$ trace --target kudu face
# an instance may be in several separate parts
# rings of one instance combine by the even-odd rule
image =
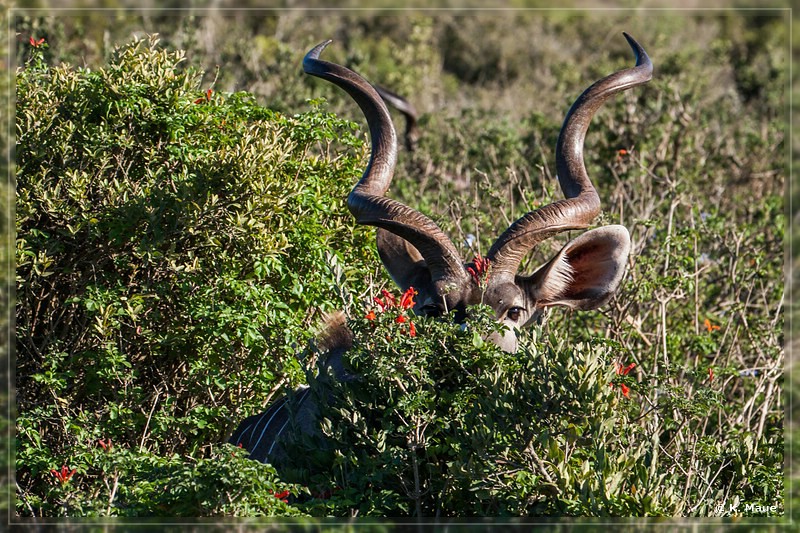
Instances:
[[[348,197],[348,207],[358,223],[377,227],[377,245],[384,266],[401,291],[413,286],[418,292],[414,312],[430,316],[455,311],[456,320],[462,321],[469,306],[482,302],[493,308],[499,321],[507,327],[504,333],[490,339],[506,351],[517,351],[516,331],[534,322],[545,308],[555,306],[586,310],[600,307],[612,297],[622,278],[630,248],[630,236],[624,227],[615,225],[589,230],[567,244],[553,258],[531,275],[517,273],[523,258],[542,241],[564,231],[586,229],[600,212],[600,199],[587,174],[583,160],[583,144],[590,121],[600,105],[612,95],[649,81],[652,75],[652,63],[643,48],[629,35],[624,34],[636,57],[636,66],[609,75],[590,86],[576,101],[567,114],[556,145],[557,176],[565,198],[525,214],[499,236],[485,257],[465,263],[451,241],[433,221],[418,211],[385,196],[393,176],[397,153],[397,136],[386,105],[373,87],[359,75],[342,66],[319,59],[321,53],[331,40],[316,46],[304,57],[303,66],[306,73],[328,80],[348,92],[360,107],[368,122],[372,144],[371,156],[365,172]]]

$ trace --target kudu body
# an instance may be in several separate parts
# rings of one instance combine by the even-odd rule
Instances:
[[[529,276],[518,273],[521,261],[539,242],[567,230],[584,230],[600,212],[600,199],[587,174],[583,160],[584,139],[593,114],[610,96],[651,80],[653,66],[643,48],[628,35],[624,34],[636,57],[636,65],[607,76],[588,87],[567,112],[556,146],[556,165],[559,182],[566,198],[524,214],[499,236],[485,257],[465,264],[454,244],[431,219],[414,209],[385,196],[393,176],[397,152],[397,136],[388,111],[376,89],[354,71],[318,58],[330,40],[313,48],[303,59],[304,72],[330,81],[346,91],[357,103],[367,119],[373,150],[365,172],[348,197],[348,208],[359,223],[377,227],[377,245],[382,262],[395,283],[404,291],[411,287],[419,291],[413,311],[419,315],[436,316],[453,312],[455,321],[464,321],[468,306],[482,302],[493,308],[498,321],[508,327],[491,340],[507,351],[517,350],[516,331],[534,322],[548,306],[561,306],[573,309],[594,309],[606,303],[614,294],[624,273],[630,248],[629,232],[622,226],[614,225],[588,230],[565,245],[552,259]],[[280,437],[293,432],[315,432],[318,399],[311,398],[309,388],[303,388],[272,405],[267,411],[244,420],[228,442],[245,447],[255,461],[279,463],[286,452],[280,447]],[[351,379],[344,369],[343,357],[352,342],[342,318],[331,325],[321,364],[323,375],[331,369],[337,380]],[[471,273],[484,270],[489,264],[490,274],[480,286]]]

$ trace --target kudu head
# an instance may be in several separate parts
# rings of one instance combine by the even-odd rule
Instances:
[[[624,34],[636,57],[636,66],[614,73],[594,83],[577,99],[566,115],[556,146],[557,175],[565,198],[527,213],[512,224],[496,240],[485,257],[465,263],[453,243],[432,220],[418,211],[386,196],[394,172],[397,153],[397,136],[387,108],[374,87],[356,73],[342,66],[318,58],[330,41],[321,43],[308,52],[303,61],[304,72],[332,82],[346,91],[357,103],[367,119],[372,143],[371,157],[363,175],[348,197],[348,207],[358,223],[377,227],[378,251],[388,273],[403,291],[413,286],[418,292],[414,312],[430,316],[455,311],[457,320],[463,320],[468,306],[483,302],[494,309],[498,321],[507,326],[504,333],[493,336],[492,340],[507,352],[517,349],[516,331],[534,322],[546,307],[557,306],[585,310],[598,308],[612,297],[622,279],[630,248],[630,238],[627,229],[616,224],[587,231],[568,243],[550,260],[531,275],[518,273],[523,258],[544,240],[561,232],[586,229],[600,212],[600,199],[586,172],[583,159],[584,140],[591,119],[602,103],[614,94],[650,81],[652,74],[652,63],[643,48],[630,35]]]

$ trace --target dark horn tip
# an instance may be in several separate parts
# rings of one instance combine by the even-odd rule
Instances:
[[[642,46],[628,33],[623,31],[623,35],[634,52],[636,57],[636,66],[649,65],[652,71],[652,64],[650,59],[648,55]]]
[[[327,39],[329,40],[324,41],[317,45],[307,53],[304,59],[304,63],[309,60],[317,60],[322,52],[332,41],[332,39]]]

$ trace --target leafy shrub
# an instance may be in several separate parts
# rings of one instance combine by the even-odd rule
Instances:
[[[313,381],[312,390],[321,398],[333,393],[332,406],[323,410],[325,439],[306,439],[297,445],[287,474],[332,496],[306,503],[311,513],[341,513],[352,507],[366,515],[481,516],[632,514],[648,513],[649,487],[640,486],[639,497],[624,497],[633,483],[643,478],[633,467],[646,452],[646,444],[633,451],[626,428],[632,403],[608,385],[624,378],[615,376],[613,348],[601,342],[570,347],[560,343],[541,342],[541,330],[535,330],[518,354],[507,354],[482,338],[498,328],[490,308],[474,307],[465,328],[442,320],[414,318],[415,336],[409,335],[409,320],[397,321],[404,311],[392,308],[352,322],[357,344],[348,356],[357,380],[331,386],[328,380]]]
[[[313,515],[424,516],[668,516],[683,513],[714,514],[713,497],[694,509],[686,509],[683,493],[692,476],[688,472],[698,472],[709,490],[725,490],[744,501],[774,506],[774,486],[780,483],[781,456],[760,456],[758,441],[751,435],[728,443],[726,448],[706,438],[693,457],[683,457],[684,451],[673,452],[665,438],[674,428],[676,414],[691,424],[722,405],[722,395],[710,379],[698,379],[692,402],[678,390],[666,390],[653,405],[648,398],[657,392],[658,382],[647,377],[627,356],[623,345],[597,337],[577,344],[547,337],[538,326],[525,336],[519,354],[508,354],[483,339],[499,328],[489,307],[474,307],[464,327],[447,320],[412,317],[400,306],[388,306],[384,312],[375,305],[363,318],[351,320],[356,345],[348,354],[350,370],[359,377],[338,384],[331,374],[311,382],[311,395],[321,403],[322,432],[316,436],[300,435],[288,444],[293,453],[281,468],[283,478],[309,487],[312,499],[303,499],[297,506]],[[748,486],[746,466],[756,460],[762,465],[760,487]],[[675,472],[675,461],[687,462],[687,469]],[[711,477],[723,467],[727,474],[717,481]]]
[[[363,151],[352,125],[325,114],[318,106],[304,115],[290,118],[260,106],[246,93],[222,95],[199,86],[199,72],[181,68],[182,54],[162,50],[152,38],[119,49],[109,65],[96,71],[48,66],[43,60],[41,44],[17,76],[17,378],[19,415],[17,422],[17,472],[23,513],[97,512],[98,499],[54,506],[54,500],[34,496],[53,484],[50,470],[65,464],[79,470],[72,480],[88,493],[112,472],[93,463],[97,439],[108,439],[130,456],[120,474],[127,490],[120,490],[109,513],[139,513],[136,506],[150,500],[142,492],[143,483],[157,484],[162,469],[189,476],[185,453],[203,457],[232,430],[242,412],[257,409],[283,380],[293,384],[304,377],[294,347],[307,343],[315,313],[339,305],[337,288],[343,281],[357,288],[374,260],[367,232],[354,228],[343,202],[361,167]],[[172,507],[171,512],[215,514],[231,507]],[[352,155],[326,156],[334,145],[348,147]],[[239,483],[228,476],[225,486]]]

